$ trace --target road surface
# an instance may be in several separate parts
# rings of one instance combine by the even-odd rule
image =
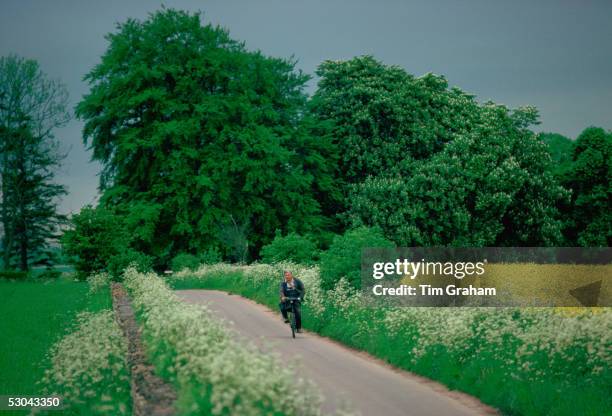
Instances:
[[[197,304],[206,303],[218,316],[231,322],[238,333],[252,340],[263,350],[271,350],[286,356],[298,356],[301,370],[305,376],[315,382],[324,395],[323,412],[332,412],[344,402],[364,416],[466,416],[496,414],[493,410],[481,404],[475,399],[463,394],[449,391],[437,383],[392,368],[368,356],[311,333],[296,334],[296,339],[292,339],[290,329],[280,318],[280,314],[239,296],[219,291],[197,290],[182,290],[175,292],[185,301]]]

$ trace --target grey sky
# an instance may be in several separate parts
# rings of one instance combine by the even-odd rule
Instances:
[[[513,107],[526,104],[534,105],[540,110],[542,123],[539,129],[558,132],[573,137],[590,124],[612,129],[612,0],[536,0],[424,0],[416,1],[384,0],[373,1],[339,0],[299,1],[295,0],[189,1],[163,1],[167,7],[204,11],[206,20],[227,27],[234,38],[246,41],[248,47],[261,50],[268,55],[297,58],[299,68],[312,75],[319,63],[326,59],[344,59],[363,54],[371,54],[388,64],[396,64],[417,75],[429,72],[446,75],[450,83],[476,95],[479,100],[491,100]],[[129,17],[143,18],[163,2],[150,0],[128,1],[64,1],[0,0],[0,56],[12,53],[38,60],[46,73],[63,81],[69,89],[72,106],[88,89],[82,78],[98,61],[106,46],[104,35],[114,30],[115,24]],[[81,141],[82,122],[76,120],[55,133],[69,152],[58,179],[68,186],[70,193],[60,205],[63,212],[76,211],[96,198],[99,166],[89,160],[89,155]]]

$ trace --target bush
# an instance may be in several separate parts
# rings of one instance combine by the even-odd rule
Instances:
[[[214,264],[219,263],[222,261],[222,257],[220,251],[215,247],[211,248],[210,248],[201,254],[200,253],[199,259],[200,263],[205,264]]]
[[[294,233],[290,233],[283,237],[277,230],[275,238],[270,244],[264,246],[260,252],[263,262],[268,263],[275,263],[283,261],[290,261],[302,264],[312,264],[317,257],[318,251],[315,243],[310,238]]]
[[[360,288],[361,258],[361,249],[367,247],[386,247],[390,248],[394,247],[393,243],[386,239],[378,227],[371,228],[365,227],[355,228],[357,229],[348,230],[344,235],[335,237],[329,249],[321,254],[320,266],[321,274],[321,287],[326,290],[333,289],[336,283],[344,276],[352,286],[357,289]]]
[[[129,266],[132,266],[140,272],[147,272],[151,270],[153,262],[153,258],[145,254],[132,249],[128,249],[123,253],[118,254],[112,257],[108,261],[107,269],[114,280],[121,280],[123,271]]]
[[[173,258],[171,262],[171,267],[172,271],[176,272],[180,271],[184,269],[194,270],[198,267],[200,263],[200,259],[196,256],[188,253],[180,253]]]
[[[85,279],[89,274],[106,270],[108,261],[115,256],[123,257],[128,250],[130,238],[124,223],[123,218],[111,211],[102,207],[93,208],[87,205],[77,214],[72,217],[73,228],[65,232],[61,240],[65,253],[75,258],[74,264],[80,278]]]
[[[28,277],[28,273],[23,271],[4,270],[0,270],[0,279],[17,280],[24,280]]]

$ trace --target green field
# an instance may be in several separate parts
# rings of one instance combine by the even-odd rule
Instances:
[[[111,302],[108,291],[101,291],[88,296],[88,283],[78,282],[68,278],[62,278],[54,281],[0,281],[0,317],[0,332],[2,339],[0,346],[0,395],[36,395],[40,393],[37,383],[41,378],[48,362],[46,355],[49,348],[69,330],[78,312],[85,310],[94,311],[110,308]]]

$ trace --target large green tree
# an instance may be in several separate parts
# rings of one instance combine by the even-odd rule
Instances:
[[[509,245],[551,245],[560,242],[560,224],[556,207],[557,201],[567,196],[550,172],[550,156],[545,145],[528,128],[537,122],[537,111],[529,107],[513,111],[493,103],[479,104],[469,95],[456,88],[449,89],[444,78],[432,75],[416,78],[396,67],[383,65],[370,57],[362,57],[343,62],[327,62],[318,70],[321,77],[320,87],[313,99],[313,111],[319,117],[335,124],[334,136],[341,155],[341,178],[348,186],[346,219],[351,226],[380,226],[388,238],[402,245],[454,245],[458,246]]]
[[[354,225],[379,225],[388,237],[400,245],[409,246],[451,245],[456,246],[496,246],[500,245],[523,246],[554,245],[560,241],[560,224],[555,207],[556,201],[565,196],[564,190],[555,181],[544,162],[548,156],[543,145],[530,134],[516,131],[514,135],[504,131],[493,131],[487,129],[454,140],[431,159],[417,164],[412,175],[405,177],[377,177],[367,179],[364,183],[354,186],[349,213]],[[492,107],[492,111],[505,113],[504,108]]]
[[[332,171],[328,164],[334,153],[326,134],[315,134],[320,127],[304,118],[306,99],[303,89],[309,77],[295,70],[294,62],[270,57],[246,49],[243,43],[232,40],[225,29],[202,24],[201,15],[163,9],[141,21],[130,19],[108,36],[109,45],[99,64],[85,76],[91,88],[76,108],[78,116],[85,121],[84,137],[93,150],[93,158],[102,162],[104,167],[101,178],[102,204],[112,206],[127,216],[140,240],[136,248],[166,260],[178,251],[197,252],[225,241],[225,254],[241,251],[231,244],[247,245],[251,253],[257,253],[262,245],[272,239],[276,229],[301,233],[316,232],[329,225],[321,213],[321,202],[333,194]]]
[[[416,161],[426,159],[440,151],[444,145],[463,132],[468,131],[480,122],[478,106],[473,97],[456,88],[448,88],[448,84],[444,77],[431,74],[416,78],[399,67],[386,65],[369,56],[363,56],[344,61],[326,61],[320,65],[316,73],[320,78],[317,90],[310,103],[311,111],[317,119],[331,124],[333,138],[340,152],[340,180],[349,184],[362,182],[367,176],[383,174],[387,175],[408,174]]]
[[[16,265],[26,271],[32,263],[49,263],[51,256],[50,243],[58,237],[59,226],[65,218],[56,211],[59,198],[66,192],[63,186],[54,182],[55,172],[63,157],[59,149],[59,144],[53,134],[54,129],[63,125],[68,121],[69,115],[66,110],[67,94],[65,87],[59,82],[48,78],[41,70],[37,62],[12,55],[0,58],[0,211],[2,221],[2,247],[4,268],[10,268]]]

